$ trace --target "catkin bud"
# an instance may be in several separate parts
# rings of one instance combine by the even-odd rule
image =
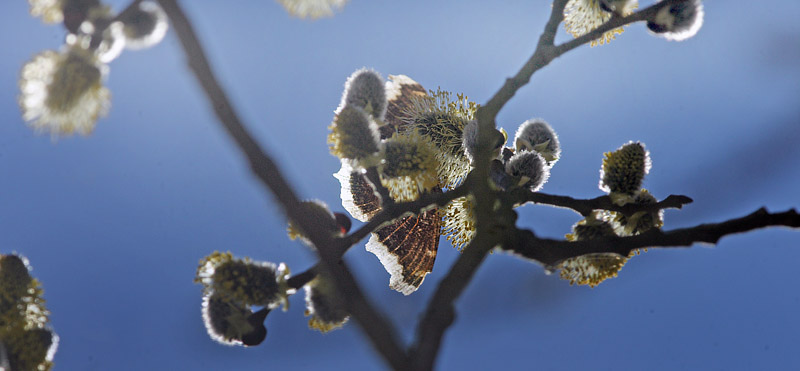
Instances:
[[[308,323],[309,328],[315,329],[324,333],[334,329],[339,328],[349,319],[349,314],[346,310],[344,301],[338,294],[328,276],[321,274],[305,286],[306,295],[305,299],[306,303],[306,307],[305,316],[311,316]]]
[[[313,20],[324,17],[332,17],[335,11],[341,10],[348,0],[277,0],[286,10],[290,15],[301,18],[309,18]]]
[[[228,294],[248,305],[269,306],[275,306],[280,303],[283,294],[280,285],[280,281],[286,269],[284,265],[277,268],[274,264],[264,262],[258,263],[239,260],[231,260],[216,266],[212,277],[214,289]]]
[[[522,151],[517,153],[509,159],[505,166],[506,173],[519,179],[517,185],[521,187],[525,187],[530,188],[534,192],[539,190],[548,179],[550,173],[545,160],[538,152],[532,151]]]
[[[341,236],[349,231],[350,225],[350,220],[343,214],[339,213],[335,214],[331,212],[328,206],[324,202],[317,200],[308,200],[300,202],[300,207],[311,223],[319,228],[323,229],[333,236]],[[287,231],[290,239],[300,239],[310,247],[312,244],[298,224],[291,220],[288,223]]]
[[[52,368],[52,360],[57,348],[58,338],[48,324],[49,311],[44,307],[43,291],[38,281],[30,276],[30,267],[26,258],[13,254],[8,255],[0,255],[0,369],[15,370],[48,370]]]
[[[4,345],[7,355],[8,370],[48,370],[52,368],[52,361],[58,346],[58,336],[51,330],[47,328],[34,328],[32,329],[22,330],[13,332],[6,337],[0,340],[0,345]],[[0,357],[0,365],[3,364],[4,359]]]
[[[347,105],[337,113],[330,127],[331,131],[328,137],[331,153],[341,159],[362,160],[366,160],[375,154],[379,151],[379,133],[376,124],[372,118],[360,108],[353,106]]]
[[[10,303],[15,302],[25,295],[32,279],[29,273],[28,265],[24,259],[16,255],[0,255],[0,294],[4,302]],[[5,307],[4,303],[0,303],[0,308]]]
[[[518,129],[515,135],[515,148],[517,152],[526,151],[535,151],[540,153],[547,162],[548,166],[551,166],[559,159],[561,150],[559,141],[555,132],[547,122],[540,118],[536,118],[525,121]]]
[[[642,143],[638,142],[629,142],[613,152],[605,153],[600,174],[601,179],[599,185],[600,189],[610,193],[614,196],[633,196],[641,189],[641,185],[645,175],[648,173],[651,165],[649,154]]]
[[[384,142],[383,160],[379,168],[380,173],[384,176],[387,188],[394,190],[398,193],[407,194],[408,198],[413,198],[423,191],[428,191],[437,186],[439,182],[437,169],[439,165],[436,150],[432,143],[415,132],[401,135],[397,133]],[[402,191],[398,188],[410,188]]]
[[[652,19],[647,20],[647,28],[654,34],[665,38],[671,41],[681,41],[689,38],[695,35],[702,26],[704,13],[702,4],[700,0],[687,0],[687,1],[665,6],[660,9]]]
[[[266,338],[267,330],[263,323],[270,309],[263,309],[255,313],[246,306],[227,296],[217,293],[212,293],[203,297],[202,315],[207,332],[212,339],[227,345],[241,345],[250,346],[259,344]]]
[[[125,47],[134,50],[148,48],[160,42],[166,34],[168,27],[168,23],[166,14],[160,6],[154,1],[144,1],[120,14],[118,19],[123,25],[123,33],[126,39]]]
[[[587,285],[594,288],[606,279],[616,277],[628,258],[612,253],[597,253],[584,255],[564,260],[560,265],[560,278],[570,281],[570,284]],[[574,225],[571,234],[566,235],[567,240],[574,241],[592,240],[592,239],[615,236],[614,229],[611,224],[601,218],[597,214],[593,214]]]
[[[107,68],[99,62],[92,53],[78,46],[72,46],[65,52],[46,51],[41,53],[23,67],[21,79],[19,83],[21,92],[19,102],[25,120],[37,131],[49,131],[53,136],[70,134],[74,132],[87,135],[91,133],[98,118],[107,114],[111,93],[102,85],[102,78]]]
[[[347,80],[345,84],[345,88],[339,110],[349,105],[360,108],[378,121],[384,121],[388,103],[385,88],[385,83],[380,74],[375,71],[370,69],[363,68],[354,72]]]
[[[464,152],[470,163],[473,164],[478,145],[478,125],[477,120],[470,120],[465,125],[463,131],[463,142]],[[502,128],[499,130],[495,129],[490,132],[491,138],[492,151],[490,155],[490,159],[494,159],[498,158],[507,140],[507,133]]]
[[[282,304],[286,307],[287,303],[287,297],[295,291],[288,287],[286,280],[289,275],[289,270],[284,263],[277,265],[272,263],[255,261],[248,259],[234,259],[231,253],[214,252],[202,260],[199,265],[195,281],[204,284],[206,293],[215,292],[230,298],[245,305],[253,305],[265,307],[272,309]]]

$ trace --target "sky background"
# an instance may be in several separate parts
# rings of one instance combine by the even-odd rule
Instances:
[[[208,337],[200,316],[201,287],[192,282],[198,260],[215,250],[231,250],[236,256],[285,263],[296,273],[313,265],[316,257],[305,246],[286,237],[284,220],[274,200],[251,175],[242,156],[220,127],[189,69],[174,33],[152,49],[125,53],[110,64],[111,111],[91,136],[53,139],[35,133],[23,122],[17,103],[19,74],[23,64],[44,49],[60,49],[65,31],[29,16],[27,1],[3,1],[0,28],[0,253],[18,252],[28,257],[43,285],[53,327],[62,339],[54,361],[60,370],[221,369],[377,369],[386,367],[354,323],[324,335],[307,329],[302,292],[292,298],[289,312],[274,311],[266,321],[270,333],[262,345],[249,349],[219,345]],[[543,192],[586,198],[602,195],[597,186],[602,155],[633,139],[646,143],[654,165],[644,184],[658,199],[682,193],[696,200],[682,210],[666,210],[665,230],[743,216],[765,205],[773,212],[800,207],[800,22],[800,2],[791,0],[761,1],[705,1],[705,24],[696,37],[678,44],[648,35],[643,24],[634,25],[609,45],[575,49],[539,71],[498,116],[497,124],[513,135],[518,125],[533,116],[547,119],[559,134],[563,152]],[[715,248],[651,250],[631,260],[617,277],[594,289],[572,286],[533,263],[500,253],[491,254],[457,303],[457,320],[443,340],[438,369],[800,369],[799,232],[772,229],[724,238]],[[291,18],[272,0],[182,1],[205,47],[216,73],[249,129],[277,161],[301,197],[319,199],[340,212],[338,160],[329,154],[325,138],[346,78],[359,67],[371,67],[384,74],[407,74],[427,88],[462,92],[482,104],[529,58],[549,15],[550,1],[351,1],[337,17],[313,22]],[[419,291],[407,297],[388,289],[389,275],[360,242],[345,256],[367,295],[391,319],[406,342],[411,340],[421,311],[459,253],[443,240],[434,269]],[[547,237],[563,237],[580,217],[571,211],[531,205],[520,208],[519,224]],[[556,42],[570,39],[561,26]],[[113,0],[115,11],[127,3]]]

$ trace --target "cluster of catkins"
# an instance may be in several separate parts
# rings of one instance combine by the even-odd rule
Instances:
[[[621,206],[628,204],[644,205],[657,203],[657,199],[645,189],[641,188],[644,177],[649,171],[651,164],[648,152],[641,142],[629,142],[615,151],[605,154],[600,173],[599,189],[607,192],[613,203]],[[608,211],[594,211],[588,217],[574,225],[571,234],[566,235],[566,239],[574,241],[617,236],[630,236],[642,233],[652,228],[660,228],[663,224],[663,213],[660,209],[656,211],[641,211],[628,216],[618,212]],[[560,264],[560,276],[572,283],[594,287],[606,279],[616,276],[629,257],[625,257],[612,253],[597,253],[568,259]]]
[[[235,259],[231,253],[214,252],[200,261],[195,280],[204,286],[202,312],[206,328],[211,338],[225,344],[250,346],[259,344],[266,338],[267,330],[263,323],[269,311],[283,304],[285,308],[288,304],[287,297],[295,291],[289,287],[286,281],[290,272],[284,264],[276,265],[272,263],[255,261],[248,259]]]
[[[49,313],[44,306],[43,292],[38,281],[31,276],[29,264],[25,258],[14,254],[0,255],[0,370],[50,370],[53,365],[52,361],[58,345],[58,337],[48,324]]]
[[[380,195],[363,175],[364,167],[376,167],[381,177],[381,184],[387,188],[394,201],[415,200],[421,192],[442,191],[454,187],[469,171],[477,149],[478,127],[473,111],[452,109],[458,105],[445,99],[450,97],[439,92],[421,93],[398,100],[394,91],[413,81],[407,78],[390,77],[391,81],[385,84],[376,72],[364,69],[356,72],[349,78],[329,136],[332,153],[342,160],[343,170],[336,174],[342,184],[343,207],[355,218],[366,222],[380,210]],[[525,122],[517,129],[513,147],[504,147],[506,135],[501,131],[492,132],[493,150],[490,176],[494,185],[503,191],[526,188],[533,192],[540,190],[549,177],[551,169],[560,157],[561,147],[555,131],[544,119],[536,118]],[[641,188],[642,182],[650,167],[649,155],[643,144],[631,142],[604,156],[599,187],[617,204],[650,204],[658,202],[647,190]],[[597,211],[575,225],[567,238],[571,240],[583,240],[605,236],[631,236],[663,224],[661,211],[644,211],[630,215],[609,211]],[[422,282],[421,278],[408,279],[411,273],[419,274],[413,264],[402,260],[418,260],[389,243],[391,239],[377,231],[367,244],[367,249],[376,254],[391,276],[390,287],[407,294],[413,292]],[[615,276],[627,259],[615,254],[592,254],[566,260],[559,265],[562,277],[573,283],[595,286],[607,278]],[[459,249],[469,243],[475,232],[471,198],[465,197],[453,201],[440,210],[441,230]],[[402,103],[399,111],[386,113],[386,106],[398,105]],[[397,224],[390,227],[395,234],[403,225]],[[388,99],[384,97],[383,85],[390,91]],[[424,236],[424,231],[411,230]]]
[[[335,176],[341,181],[342,206],[357,220],[368,221],[380,212],[386,202],[411,202],[425,192],[445,192],[458,186],[470,170],[478,149],[478,126],[474,114],[478,107],[459,94],[454,102],[449,93],[439,91],[426,93],[419,84],[405,76],[390,76],[388,83],[375,71],[361,68],[348,78],[340,106],[336,109],[328,140],[331,152],[341,160],[342,168]],[[234,258],[230,253],[215,252],[201,261],[196,280],[204,286],[203,317],[210,336],[225,344],[256,345],[264,340],[267,332],[263,322],[270,310],[286,302],[301,284],[290,285],[288,269],[283,265]],[[399,218],[373,231],[366,249],[376,255],[390,275],[390,287],[406,295],[415,291],[432,268],[440,235],[447,235],[456,247],[467,245],[475,234],[471,197],[461,197],[441,208]],[[490,175],[494,188],[505,191],[524,189],[534,192],[542,188],[561,153],[560,143],[554,130],[546,121],[537,118],[526,121],[516,131],[513,147],[506,147],[506,133],[494,129],[490,134],[492,147]],[[616,204],[657,202],[640,184],[650,167],[649,155],[641,143],[628,143],[616,151],[605,154],[599,185]],[[575,225],[568,239],[583,240],[606,236],[636,234],[661,225],[661,213],[644,212],[628,215],[600,210]],[[306,315],[310,316],[309,327],[325,332],[342,326],[350,317],[330,278],[316,271],[316,277],[303,285],[306,291]],[[619,271],[627,258],[613,254],[594,254],[568,259],[559,265],[562,277],[574,283],[595,285]],[[342,213],[333,213],[322,201],[310,200],[299,203],[301,213],[309,223],[336,238],[349,232],[350,219]],[[298,223],[289,221],[288,236],[314,247]],[[379,191],[373,181],[380,181],[386,192]],[[368,178],[367,171],[377,174]]]
[[[328,140],[332,153],[341,160],[342,168],[335,176],[341,181],[343,207],[357,220],[368,221],[378,213],[385,202],[415,201],[422,193],[444,192],[458,186],[470,171],[478,148],[478,124],[474,116],[479,106],[463,97],[439,90],[426,92],[418,83],[406,76],[390,76],[386,83],[376,71],[361,69],[352,74],[347,80],[341,102],[335,113]],[[475,233],[472,195],[455,199],[443,207],[427,211],[411,219],[405,218],[374,232],[367,244],[367,250],[375,254],[391,275],[390,287],[407,295],[415,291],[432,268],[439,234],[447,237],[460,250],[471,241]],[[493,164],[492,181],[503,190],[522,187],[537,191],[548,180],[550,170],[560,154],[558,139],[550,126],[540,118],[523,123],[518,130],[514,148],[504,148],[507,138],[504,131],[492,129],[489,134]],[[392,200],[384,200],[374,184],[365,175],[371,167],[378,173],[381,185],[386,188]]]
[[[168,28],[167,16],[157,3],[151,0],[136,2],[118,14],[114,14],[109,6],[97,0],[29,0],[32,16],[40,16],[45,23],[62,23],[67,32],[65,43],[60,51],[48,50],[37,55],[23,67],[19,84],[21,92],[19,102],[25,120],[38,132],[50,132],[52,136],[68,135],[76,132],[83,135],[91,134],[98,118],[107,114],[110,104],[110,92],[102,83],[108,72],[108,63],[117,58],[124,49],[136,50],[153,46],[162,40]]]
[[[214,252],[200,261],[195,281],[203,285],[202,317],[209,336],[216,341],[228,345],[254,346],[260,344],[266,338],[267,332],[264,322],[270,311],[282,305],[285,312],[288,308],[288,297],[297,291],[287,282],[290,272],[284,263],[277,265],[273,263],[234,258],[231,253]],[[306,315],[310,316],[309,327],[325,332],[343,325],[349,317],[339,296],[335,295],[335,288],[326,274],[321,273],[304,285],[306,293]]]

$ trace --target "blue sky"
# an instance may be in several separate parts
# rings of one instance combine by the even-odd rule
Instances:
[[[25,0],[6,1],[0,14],[0,116],[0,251],[26,254],[43,284],[53,326],[62,339],[55,361],[57,369],[372,369],[385,367],[354,323],[324,336],[307,329],[301,294],[292,298],[289,313],[274,312],[267,318],[268,338],[261,346],[248,349],[218,345],[207,336],[200,317],[201,287],[191,283],[198,260],[216,249],[255,259],[286,263],[296,273],[314,264],[314,255],[299,243],[286,238],[284,221],[273,199],[250,174],[243,158],[222,131],[187,67],[177,39],[171,32],[158,47],[124,54],[111,63],[107,84],[112,93],[112,108],[91,136],[53,140],[26,127],[16,102],[20,69],[36,52],[60,47],[64,32],[29,16]],[[512,134],[525,119],[542,116],[558,131],[564,152],[542,192],[595,198],[602,154],[634,139],[646,143],[654,165],[644,184],[658,198],[684,193],[696,201],[683,209],[666,211],[665,230],[742,216],[764,205],[774,212],[800,206],[798,166],[800,131],[800,3],[793,0],[761,1],[705,1],[706,21],[698,36],[679,44],[650,36],[642,24],[634,25],[610,45],[571,51],[537,73],[498,116],[498,124]],[[457,304],[458,318],[445,339],[437,366],[442,369],[794,369],[799,368],[800,296],[797,291],[798,231],[773,229],[724,238],[716,248],[652,250],[629,261],[619,276],[593,289],[573,286],[531,263],[498,252],[490,256]],[[340,168],[326,146],[327,129],[347,76],[359,67],[371,67],[385,74],[407,74],[427,87],[462,92],[478,103],[485,102],[530,56],[549,13],[548,1],[403,1],[351,1],[338,16],[313,23],[289,17],[275,1],[183,1],[219,77],[249,128],[280,164],[301,197],[319,199],[341,211],[338,183],[331,175]],[[408,342],[423,308],[458,253],[443,240],[433,271],[417,293],[407,297],[388,289],[388,274],[360,243],[346,257],[367,294],[392,320]],[[548,237],[562,237],[580,217],[569,211],[529,205],[519,209],[519,224]],[[569,39],[561,29],[557,41]],[[126,3],[112,1],[118,11]]]

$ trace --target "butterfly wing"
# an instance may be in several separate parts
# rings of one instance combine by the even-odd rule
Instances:
[[[384,120],[386,125],[380,127],[381,139],[386,139],[390,137],[397,131],[399,127],[407,124],[402,120],[406,110],[410,108],[413,97],[423,96],[427,95],[426,90],[417,82],[405,75],[389,75],[389,80],[385,84],[386,93],[388,102],[386,115]]]
[[[374,232],[366,246],[367,251],[375,254],[390,275],[390,287],[395,290],[407,295],[415,291],[422,283],[426,275],[432,271],[440,237],[441,219],[436,208],[417,215],[406,216],[395,221],[391,224],[380,228]]]
[[[342,166],[339,172],[333,175],[339,180],[341,187],[340,197],[344,208],[356,219],[363,222],[367,222],[381,210],[382,201],[374,186],[366,177],[363,171],[354,169],[350,166],[349,161],[342,161]]]
[[[374,231],[366,246],[367,251],[374,253],[390,275],[390,287],[406,295],[411,294],[421,285],[426,275],[432,271],[438,247],[441,227],[441,219],[438,208],[432,208],[420,214],[402,217]],[[374,186],[360,170],[353,169],[348,162],[342,161],[342,168],[335,176],[341,183],[341,196],[344,208],[356,219],[367,222],[381,210],[381,199]],[[388,101],[385,125],[380,128],[381,139],[387,139],[402,126],[408,124],[401,119],[411,105],[413,96],[426,95],[426,91],[419,83],[404,75],[390,75],[386,85],[386,92]]]

